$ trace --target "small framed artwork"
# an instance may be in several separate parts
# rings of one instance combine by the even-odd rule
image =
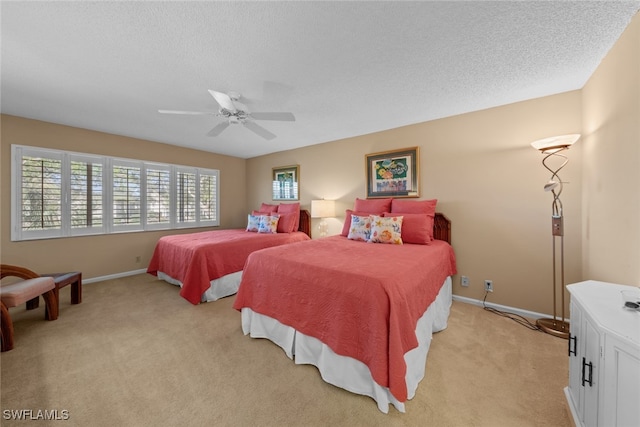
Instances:
[[[419,197],[419,191],[418,187],[419,179],[419,147],[412,147],[404,149],[382,152],[365,155],[367,187],[367,198],[406,197]]]
[[[299,166],[296,165],[289,166],[277,167],[273,168],[272,187],[272,200],[299,200]]]

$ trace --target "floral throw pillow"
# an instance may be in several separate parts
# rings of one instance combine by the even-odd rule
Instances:
[[[258,233],[277,233],[277,228],[279,217],[278,215],[262,215],[259,222],[258,229]]]
[[[371,217],[371,234],[368,241],[372,243],[399,244],[403,244],[401,237],[401,235],[403,216],[384,217],[373,215]]]
[[[367,242],[369,240],[371,231],[371,221],[370,216],[365,216],[351,215],[351,224],[347,238],[352,240],[361,241]]]
[[[264,215],[255,215],[249,214],[248,217],[248,224],[246,230],[246,231],[251,232],[258,232],[260,221],[260,217]]]

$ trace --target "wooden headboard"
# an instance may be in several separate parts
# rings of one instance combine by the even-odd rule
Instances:
[[[451,244],[451,222],[446,216],[441,213],[436,212],[434,220],[434,239],[445,241]]]
[[[311,237],[311,216],[309,211],[301,209],[300,212],[299,222],[299,226],[298,231],[304,232],[306,234],[310,237]]]

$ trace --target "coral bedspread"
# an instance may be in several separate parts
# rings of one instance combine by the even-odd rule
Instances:
[[[319,339],[340,355],[353,357],[368,366],[375,381],[382,386],[386,386],[401,403],[407,400],[405,353],[418,346],[415,331],[417,322],[436,297],[445,278],[456,273],[455,255],[449,243],[437,240],[428,245],[398,245],[376,244],[353,241],[341,236],[334,236],[265,250],[251,254],[247,260],[234,306],[238,310],[247,307],[258,313],[269,316],[303,333]]]
[[[148,267],[147,272],[155,275],[160,271],[181,282],[182,286],[180,295],[193,304],[200,303],[202,294],[210,287],[210,281],[235,272],[241,271],[249,254],[257,250],[310,239],[304,232],[284,233],[260,233],[248,232],[242,229],[228,229],[178,235],[165,236],[159,239]]]

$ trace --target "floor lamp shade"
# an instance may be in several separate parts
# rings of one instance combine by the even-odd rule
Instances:
[[[327,224],[324,218],[335,217],[335,200],[311,200],[311,218],[322,218],[318,227],[320,232],[320,236],[323,237],[327,235],[328,228]]]
[[[549,181],[544,186],[544,191],[551,192],[553,196],[552,207],[552,234],[553,278],[553,319],[537,319],[537,325],[542,331],[565,339],[569,339],[569,324],[566,320],[565,316],[564,249],[564,230],[563,209],[560,197],[563,187],[563,183],[559,175],[560,170],[566,166],[568,159],[563,153],[580,138],[580,134],[568,134],[541,139],[531,143],[532,147],[538,150],[545,156],[542,161],[543,165],[551,174]],[[558,284],[560,288],[560,315],[559,317],[557,304]]]

